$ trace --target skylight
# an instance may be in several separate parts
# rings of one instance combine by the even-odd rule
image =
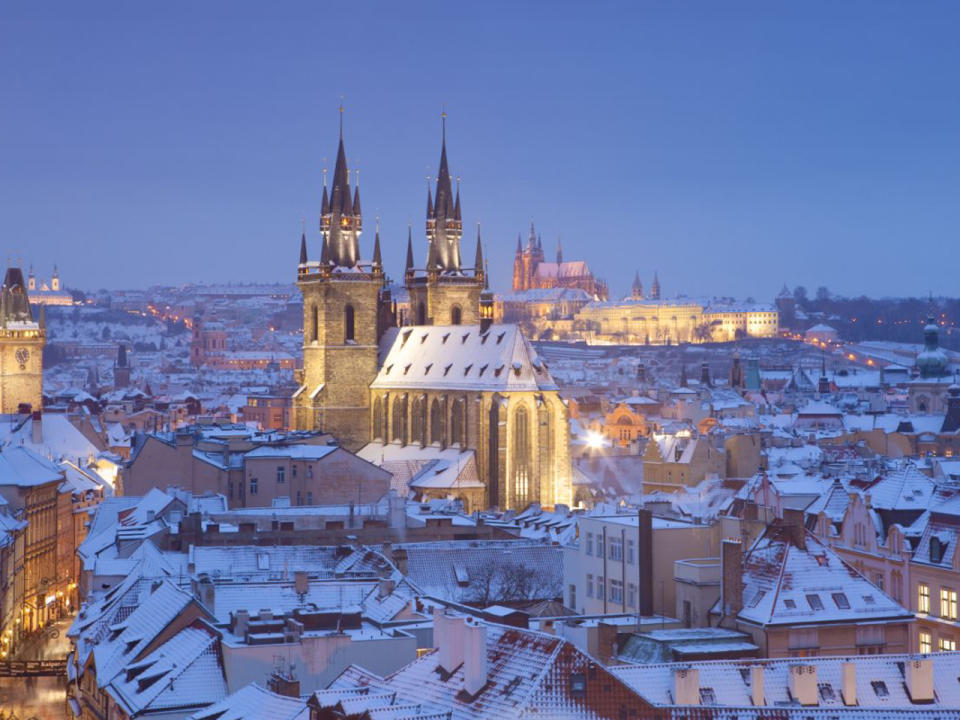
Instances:
[[[824,607],[821,598],[816,594],[807,594],[805,597],[811,609],[815,611],[819,611],[824,609]]]
[[[850,605],[849,601],[846,595],[840,591],[836,593],[832,593],[832,598],[839,609],[849,609]]]

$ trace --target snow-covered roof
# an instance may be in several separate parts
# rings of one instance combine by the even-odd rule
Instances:
[[[26,447],[9,447],[0,452],[0,486],[32,487],[52,482],[62,481],[62,473],[54,463]]]
[[[375,389],[436,389],[494,391],[502,392],[556,390],[556,386],[545,365],[516,325],[492,325],[487,332],[481,334],[479,326],[458,325],[442,326],[417,326],[401,328],[396,332],[379,372],[371,387]]]
[[[256,720],[267,717],[271,720],[299,720],[298,716],[303,715],[304,720],[309,717],[305,700],[278,695],[252,682],[220,701],[190,716],[189,720]]]

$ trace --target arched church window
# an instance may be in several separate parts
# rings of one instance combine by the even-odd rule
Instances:
[[[430,439],[431,443],[444,444],[444,435],[445,427],[443,408],[439,400],[435,398],[432,402],[430,416]]]
[[[373,417],[373,439],[384,440],[384,426],[383,403],[380,397],[376,397],[374,402]]]
[[[355,315],[353,306],[349,304],[345,306],[344,313],[344,337],[346,343],[353,343],[355,336]]]
[[[395,441],[399,441],[402,445],[406,445],[406,394],[393,400],[392,419],[391,440]]]
[[[318,307],[315,305],[311,305],[311,323],[310,340],[314,342],[318,340]]]
[[[524,509],[529,502],[530,493],[531,467],[530,428],[529,413],[525,407],[519,407],[514,415],[513,454],[514,461],[513,474],[514,506],[518,509]]]
[[[466,420],[465,414],[466,406],[465,402],[463,398],[457,398],[453,401],[451,413],[451,422],[450,443],[459,443],[462,449],[466,446],[465,434]]]
[[[411,427],[412,432],[411,437],[412,441],[425,445],[426,443],[426,400],[422,397],[414,398]]]
[[[416,325],[426,325],[426,311],[424,303],[420,302],[417,306],[416,313]]]
[[[462,321],[462,311],[459,305],[454,305],[451,309],[451,323],[454,325],[460,325]]]

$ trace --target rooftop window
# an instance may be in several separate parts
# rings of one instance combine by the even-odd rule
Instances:
[[[887,687],[885,682],[881,680],[874,680],[876,681],[871,681],[871,685],[877,697],[885,697],[889,696],[889,691]]]
[[[832,598],[839,609],[849,609],[850,605],[849,601],[846,595],[841,592],[836,593],[832,593]]]
[[[821,598],[816,594],[807,594],[806,599],[811,609],[815,611],[819,611],[824,609],[824,607]]]

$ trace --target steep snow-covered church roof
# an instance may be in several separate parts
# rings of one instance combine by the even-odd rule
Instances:
[[[376,389],[408,389],[415,388],[509,392],[557,390],[556,386],[547,368],[515,324],[492,325],[485,333],[477,326],[464,325],[403,327],[396,330],[386,340],[388,347],[377,377],[370,387]]]

